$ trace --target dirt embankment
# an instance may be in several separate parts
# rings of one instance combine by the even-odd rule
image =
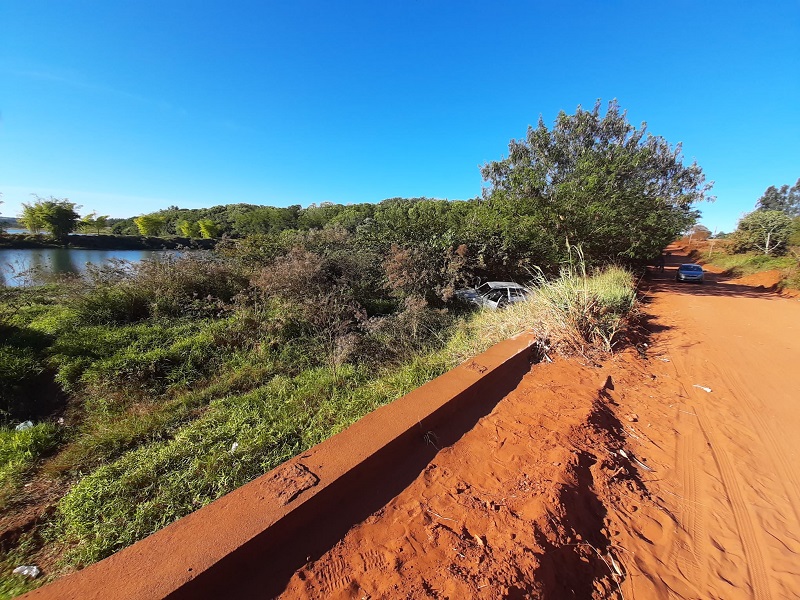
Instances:
[[[609,505],[626,514],[634,514],[648,500],[638,470],[620,452],[624,446],[625,429],[634,430],[640,423],[621,422],[614,411],[620,374],[617,368],[599,370],[559,361],[533,370],[513,393],[456,444],[441,451],[420,477],[384,509],[354,529],[321,560],[296,573],[284,596],[288,598],[438,597],[461,598],[531,597],[605,597],[617,590],[617,568],[622,573],[621,549],[616,546],[620,525],[609,516]]]
[[[747,286],[717,282],[712,274],[703,286],[672,283],[674,265],[668,265],[667,272],[655,282],[648,306],[652,338],[648,346],[624,351],[600,366],[563,361],[535,366],[520,385],[454,445],[441,450],[420,476],[383,509],[355,527],[328,553],[296,572],[282,596],[286,598],[787,598],[800,597],[800,452],[798,395],[800,388],[800,303]],[[674,248],[672,263],[686,259]]]

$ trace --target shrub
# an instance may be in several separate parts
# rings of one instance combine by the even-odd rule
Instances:
[[[335,369],[346,361],[357,344],[360,326],[366,318],[366,313],[353,296],[353,291],[337,262],[301,248],[294,248],[285,256],[279,257],[253,277],[251,284],[256,302],[263,306],[276,306],[284,316],[320,346],[328,365]]]
[[[160,259],[144,261],[128,270],[118,266],[111,270],[93,272],[94,283],[87,286],[74,303],[79,322],[86,324],[120,324],[136,322],[148,318],[190,316],[201,317],[218,316],[225,312],[229,302],[246,287],[247,278],[228,262],[204,253],[193,253],[180,256],[168,256]]]
[[[636,304],[636,293],[631,274],[622,268],[613,266],[603,268],[592,276],[588,275],[579,249],[577,257],[563,268],[559,278],[551,281],[539,278],[531,301],[536,319],[534,326],[549,343],[565,354],[577,353],[584,355],[598,349],[609,352],[613,349]]]
[[[365,334],[354,351],[354,360],[362,363],[380,366],[396,365],[408,360],[417,355],[443,347],[448,337],[447,329],[458,319],[453,312],[443,309],[435,309],[428,306],[426,301],[420,298],[411,296],[403,301],[401,310],[393,314],[371,318],[365,324]]]
[[[85,324],[120,324],[136,322],[149,317],[151,312],[150,300],[144,290],[131,283],[126,281],[113,285],[104,285],[93,288],[84,295],[78,298],[75,307],[79,321]]]
[[[142,287],[150,298],[153,316],[214,316],[223,312],[224,304],[231,301],[233,297],[246,288],[247,278],[228,262],[216,258],[209,254],[199,253],[151,261],[143,261],[137,271],[135,279],[137,285]]]
[[[438,247],[432,243],[408,247],[392,246],[384,264],[387,280],[387,286],[395,294],[403,298],[412,297],[421,298],[433,306],[439,306],[452,299],[457,288],[465,286],[467,256],[468,250],[465,244],[456,247]]]

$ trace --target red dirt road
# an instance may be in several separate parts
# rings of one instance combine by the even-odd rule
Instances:
[[[424,472],[386,507],[353,529],[330,551],[295,574],[284,593],[285,598],[665,598],[800,598],[800,302],[747,286],[723,283],[714,276],[703,285],[674,284],[669,271],[655,282],[646,309],[653,334],[649,347],[623,351],[598,368],[563,360],[535,366],[518,387],[455,444],[440,451]]]
[[[724,598],[800,598],[800,424],[800,302],[741,285],[727,284],[714,275],[704,286],[663,285],[648,310],[657,316],[656,324],[670,329],[656,336],[657,348],[674,365],[674,374],[684,391],[671,408],[660,403],[662,414],[674,422],[673,450],[663,480],[648,487],[677,494],[670,505],[679,519],[679,526],[667,528],[661,547],[670,547],[662,565],[652,560],[642,571],[655,580],[640,597],[668,597],[667,589],[677,597]]]

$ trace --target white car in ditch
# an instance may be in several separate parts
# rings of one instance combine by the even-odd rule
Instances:
[[[464,301],[494,310],[514,303],[526,301],[529,293],[528,289],[514,282],[491,281],[481,284],[474,288],[464,289],[456,291],[456,296]]]

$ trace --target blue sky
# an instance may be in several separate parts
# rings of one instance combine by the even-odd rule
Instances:
[[[695,158],[715,185],[716,203],[700,205],[706,226],[730,232],[768,185],[793,184],[800,175],[800,2],[552,2],[411,0],[398,2],[288,2],[4,0],[0,5],[0,185],[4,202],[0,214],[13,216],[32,195],[67,197],[89,211],[128,217],[172,205],[195,207],[241,202],[280,206],[327,201],[346,203],[416,196],[462,199],[481,194],[480,164],[505,156],[510,138],[520,138],[541,114],[549,125],[559,112],[616,98],[634,124],[646,121],[650,132],[682,145],[687,162]]]

